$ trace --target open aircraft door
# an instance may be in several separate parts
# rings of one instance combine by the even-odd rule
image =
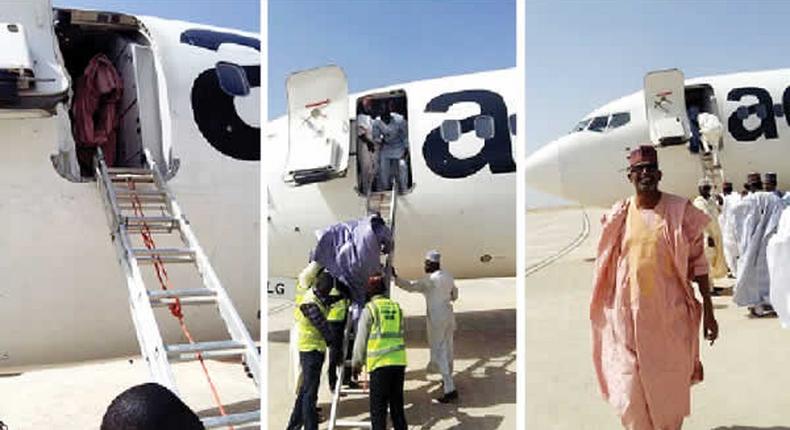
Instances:
[[[66,99],[69,86],[69,79],[64,68],[54,29],[53,8],[50,0],[29,0],[23,1],[4,2],[0,11],[0,88],[0,118],[16,118],[54,116],[56,106]]]
[[[684,79],[682,72],[676,69],[651,72],[646,75],[644,81],[644,93],[647,119],[651,141],[658,146],[666,146],[684,144],[690,139],[690,129],[686,109]]]
[[[292,74],[287,78],[287,85],[289,136],[289,146],[284,181],[298,185],[326,181],[345,174],[348,166],[350,142],[347,77],[339,66],[327,66]]]

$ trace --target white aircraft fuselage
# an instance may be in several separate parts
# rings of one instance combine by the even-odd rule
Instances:
[[[591,121],[571,133],[541,147],[528,157],[525,164],[527,183],[533,188],[590,206],[608,206],[634,192],[633,186],[626,180],[627,152],[640,144],[651,144],[644,91],[640,91],[611,102],[595,110],[584,118]],[[780,189],[790,189],[790,165],[787,161],[787,146],[790,142],[790,69],[739,73],[690,79],[685,82],[687,105],[691,93],[704,94],[708,112],[717,116],[723,127],[722,147],[719,156],[725,179],[732,182],[736,191],[740,189],[749,172],[777,172]],[[697,182],[703,175],[700,155],[689,151],[687,144],[668,146],[657,146],[660,168],[664,175],[659,186],[663,190],[691,198],[697,194]],[[622,125],[625,112],[629,114],[631,120]],[[596,118],[609,118],[599,121],[590,129]],[[613,114],[620,114],[613,125]]]
[[[103,203],[92,178],[80,182],[57,171],[49,157],[74,150],[70,135],[70,117],[61,109],[56,115],[38,118],[15,117],[13,113],[0,120],[0,146],[4,147],[3,167],[0,171],[0,218],[4,231],[0,236],[0,353],[0,373],[10,373],[43,366],[139,354],[139,350],[129,310],[128,291],[114,250]],[[148,80],[125,79],[125,92],[139,88],[152,90],[158,103],[139,107],[141,118],[154,112],[159,127],[147,130],[143,121],[143,135],[153,132],[166,164],[179,166],[169,183],[223,284],[255,339],[259,336],[259,112],[260,61],[257,35],[202,25],[139,16],[136,34],[128,28],[92,26],[90,32],[124,33],[154,54]],[[244,66],[251,89],[247,97],[218,96],[214,68],[219,60]],[[187,314],[187,323],[198,340],[226,338],[222,324],[205,324],[207,314]],[[43,35],[54,22],[45,1],[29,8]],[[178,338],[180,332],[175,325],[163,329],[165,337]],[[59,40],[52,40],[59,61],[65,61],[58,49]],[[232,147],[249,149],[242,154],[232,152]],[[70,76],[70,92],[79,76]],[[28,38],[33,38],[36,31],[28,25]],[[17,18],[0,13],[8,23]],[[175,288],[191,288],[197,285],[179,285]],[[207,123],[206,117],[214,118],[214,124]],[[121,14],[105,13],[110,18]]]
[[[442,254],[442,266],[459,278],[513,276],[515,272],[515,160],[513,146],[515,139],[516,74],[514,69],[504,70],[414,82],[370,91],[349,96],[348,120],[356,118],[357,97],[403,89],[407,98],[409,154],[412,172],[413,187],[399,198],[397,209],[395,257],[394,264],[400,276],[411,278],[424,276],[423,262],[426,251],[437,248]],[[343,176],[318,183],[296,186],[285,183],[283,177],[288,155],[288,116],[269,122],[263,149],[265,156],[264,166],[268,191],[268,223],[269,295],[286,297],[294,279],[308,262],[309,254],[317,242],[315,232],[335,223],[365,217],[366,197],[358,191],[358,169],[353,147],[347,170]],[[494,134],[485,139],[477,137],[474,122],[480,115],[493,118]],[[448,143],[438,130],[444,121],[460,121],[461,137]]]

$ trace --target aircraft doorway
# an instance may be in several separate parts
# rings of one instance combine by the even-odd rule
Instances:
[[[704,129],[717,126],[721,129],[721,124],[714,92],[711,86],[706,84],[687,86],[685,90],[686,107],[689,121],[691,136],[689,142],[689,149],[691,153],[707,152],[712,148],[705,148],[702,136]],[[705,115],[711,115],[716,118],[706,117]],[[714,142],[717,146],[721,142]]]
[[[109,167],[144,167],[144,148],[148,149],[159,165],[168,166],[163,163],[161,121],[154,57],[148,41],[139,31],[137,19],[121,14],[71,10],[57,10],[56,33],[65,66],[71,77],[71,97],[67,113],[60,112],[69,119],[70,139],[60,143],[59,153],[53,156],[53,164],[61,175],[76,182],[94,177],[93,158],[97,147],[101,147]]]
[[[392,177],[397,179],[401,195],[413,189],[413,180],[409,149],[409,136],[407,98],[404,90],[394,90],[389,92],[366,95],[357,99],[356,114],[355,152],[357,156],[357,189],[360,194],[365,195],[376,192],[390,191],[392,187]]]

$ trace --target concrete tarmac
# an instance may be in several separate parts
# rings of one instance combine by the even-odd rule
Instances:
[[[527,266],[535,266],[564,250],[568,253],[526,277],[526,370],[527,428],[543,430],[617,429],[622,427],[614,411],[599,395],[591,359],[590,328],[588,310],[592,287],[593,261],[600,232],[600,219],[605,211],[574,208],[534,211],[527,213]],[[745,308],[736,307],[729,296],[713,297],[716,315],[720,328],[720,336],[714,345],[701,344],[701,355],[706,380],[692,388],[692,411],[683,428],[689,430],[790,430],[790,331],[783,330],[776,319],[750,319]],[[584,235],[585,213],[590,221],[590,234]],[[581,236],[581,241],[571,250],[563,249]],[[716,281],[721,286],[730,286],[732,281]]]
[[[393,287],[393,298],[399,302],[404,310],[408,361],[405,386],[405,411],[409,427],[413,429],[468,429],[473,430],[514,429],[516,425],[516,302],[515,278],[458,281],[459,299],[454,303],[457,327],[454,340],[455,356],[455,382],[461,399],[456,403],[445,405],[434,403],[430,399],[441,395],[439,375],[426,375],[425,368],[429,360],[429,351],[426,338],[424,297],[420,294],[408,293]],[[292,323],[293,305],[277,299],[269,299],[269,429],[285,429],[296,396],[288,383],[289,356],[288,347],[288,331]],[[341,401],[341,418],[369,421],[368,398],[350,397]],[[319,404],[323,409],[323,415],[328,419],[331,399],[324,369],[319,392]],[[325,421],[320,428],[328,426]]]
[[[122,359],[28,372],[17,376],[0,376],[0,421],[7,425],[9,430],[72,429],[98,429],[105,411],[113,398],[130,387],[146,382],[148,371],[140,356],[129,359]],[[246,376],[240,363],[209,360],[207,364],[211,376],[215,381],[220,397],[228,413],[255,410],[260,402],[254,385]],[[173,371],[183,399],[200,417],[218,415],[202,370],[196,361],[173,364]],[[257,430],[259,425],[249,425],[235,429]]]

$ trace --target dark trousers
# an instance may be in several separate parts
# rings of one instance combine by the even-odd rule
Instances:
[[[394,430],[407,430],[407,425],[404,410],[404,395],[403,391],[404,383],[405,366],[388,366],[375,369],[370,375],[370,412],[371,416],[372,430],[386,430],[387,410],[389,406],[389,409]]]
[[[302,382],[287,426],[287,430],[299,430],[303,425],[305,430],[318,430],[318,416],[316,407],[320,377],[322,367],[325,353],[317,351],[310,351],[308,352],[300,352],[300,362],[302,370]]]
[[[336,340],[329,348],[329,363],[327,371],[330,390],[334,391],[337,380],[337,367],[343,365],[344,365],[344,357],[349,360],[348,353],[350,350],[343,352],[342,347],[346,321],[329,321],[330,328],[334,335]],[[347,385],[350,381],[351,373],[350,367],[346,367],[344,371],[343,383]]]

